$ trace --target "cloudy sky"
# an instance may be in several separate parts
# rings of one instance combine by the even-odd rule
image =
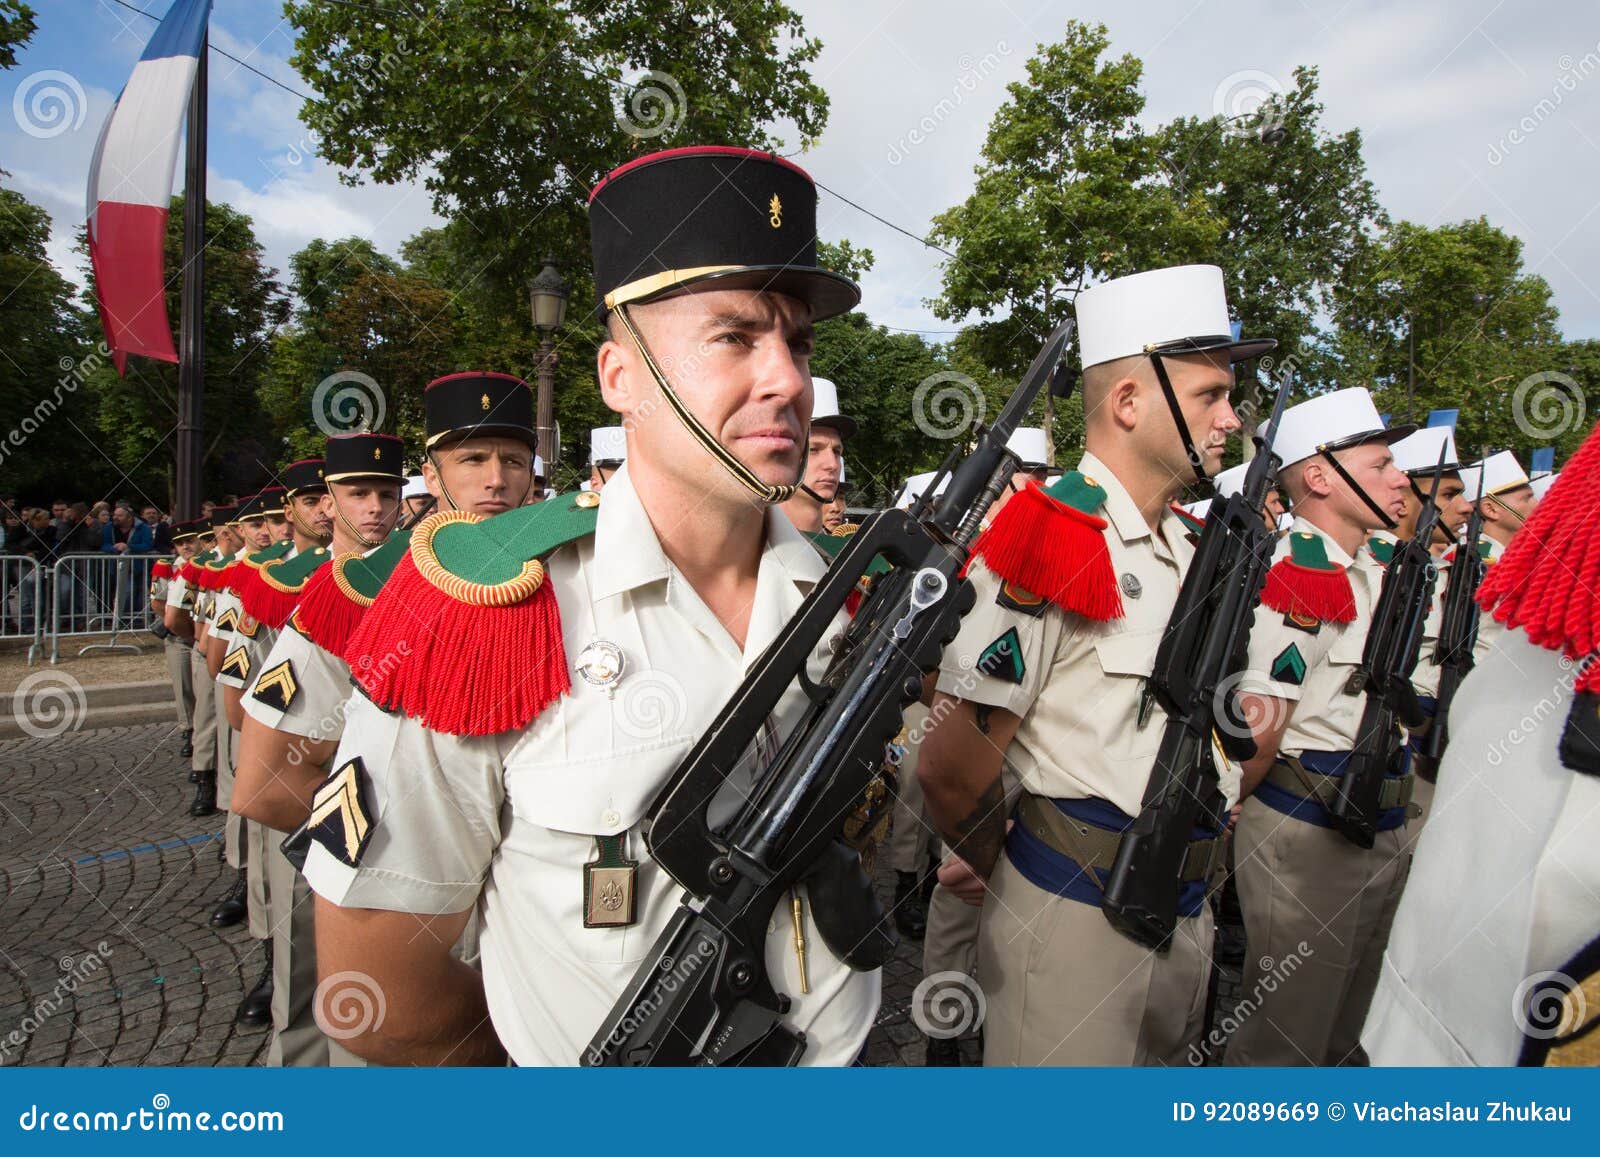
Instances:
[[[1571,337],[1600,337],[1600,6],[1589,0],[1534,2],[1231,3],[1220,0],[1079,0],[1071,5],[1023,0],[792,0],[825,46],[814,75],[832,97],[831,121],[820,146],[800,159],[821,183],[913,233],[924,233],[932,216],[966,196],[988,122],[1037,44],[1058,39],[1069,17],[1106,23],[1116,52],[1132,52],[1146,63],[1147,120],[1236,111],[1288,82],[1296,64],[1319,66],[1328,127],[1362,129],[1369,173],[1391,215],[1433,225],[1482,215],[1524,240],[1526,265],[1552,284],[1564,329]],[[54,217],[51,257],[75,280],[82,280],[70,240],[82,217],[87,162],[106,112],[155,25],[117,0],[35,0],[42,28],[15,68],[0,78],[0,163],[6,183],[45,205]],[[213,54],[209,194],[250,214],[275,266],[313,237],[366,236],[387,252],[436,219],[420,187],[346,187],[312,155],[291,94]],[[822,196],[821,232],[874,249],[878,265],[866,280],[864,307],[876,321],[941,337],[952,328],[925,307],[938,288],[941,256],[829,195]],[[296,89],[303,85],[286,64],[293,38],[276,0],[216,0],[212,42]],[[149,12],[164,12],[168,0],[133,0]]]

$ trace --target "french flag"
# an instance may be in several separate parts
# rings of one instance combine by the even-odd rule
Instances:
[[[118,372],[123,372],[130,353],[177,363],[165,299],[164,251],[177,150],[211,10],[211,0],[174,0],[109,114],[98,141],[89,173],[87,204],[87,236],[101,319]]]

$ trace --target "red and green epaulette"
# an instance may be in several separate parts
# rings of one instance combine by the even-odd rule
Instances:
[[[160,559],[155,562],[152,568],[151,575],[152,580],[169,579],[173,577],[174,573],[173,560],[167,559]]]
[[[365,695],[381,708],[401,713],[438,732],[463,735],[495,735],[523,728],[570,688],[557,601],[541,560],[560,547],[593,534],[597,522],[599,497],[582,491],[487,518],[461,512],[441,512],[422,520],[412,532],[409,546],[350,639],[344,658]]]
[[[1369,552],[1380,565],[1387,567],[1392,559],[1397,545],[1394,541],[1376,536],[1370,536],[1366,543]]]
[[[331,554],[327,547],[318,546],[290,557],[271,560],[251,571],[240,584],[238,592],[244,611],[256,620],[274,629],[281,629],[300,600],[307,584],[313,575],[331,560]]]
[[[225,584],[226,588],[242,598],[244,590],[252,584],[254,576],[263,566],[283,558],[294,550],[293,540],[280,540],[258,551],[242,554],[236,560],[236,564],[228,574]]]
[[[1479,560],[1486,565],[1493,562],[1491,555],[1492,547],[1489,539],[1480,539],[1477,545]],[[1459,544],[1451,547],[1443,557],[1445,562],[1454,563],[1460,548]]]
[[[1198,538],[1204,527],[1205,519],[1196,516],[1177,503],[1169,504],[1169,509],[1182,523],[1185,531],[1190,537]]]
[[[1354,593],[1345,567],[1329,559],[1323,538],[1314,532],[1296,531],[1288,536],[1290,551],[1268,571],[1261,597],[1263,605],[1292,617],[1326,622],[1349,623],[1357,617]]]
[[[1050,602],[1064,610],[1100,622],[1122,617],[1121,597],[1104,532],[1108,522],[1096,512],[1103,508],[1108,492],[1088,476],[1076,471],[1067,473],[1046,488],[1033,481],[1008,501],[974,544],[972,553],[1002,580]]]
[[[872,580],[892,569],[892,565],[881,555],[875,555],[858,581],[857,589],[851,592],[846,601],[846,610],[853,617],[870,587]],[[837,535],[824,532],[801,532],[830,564],[850,542],[853,535],[859,528],[851,525],[849,532],[843,535]]]
[[[204,565],[216,557],[216,553],[213,549],[200,552],[186,561],[179,567],[178,574],[192,588],[199,589]]]
[[[212,592],[223,590],[228,581],[230,568],[236,563],[236,555],[218,555],[201,566],[198,585],[200,589]]]
[[[395,532],[383,545],[365,554],[355,553],[341,556],[311,574],[289,621],[295,629],[325,651],[343,661],[353,633],[396,565],[409,549],[409,530]]]

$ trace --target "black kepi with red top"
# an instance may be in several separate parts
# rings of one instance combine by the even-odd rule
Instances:
[[[469,438],[480,437],[505,437],[519,440],[533,448],[538,440],[534,431],[533,394],[525,381],[507,374],[479,371],[469,371],[438,378],[427,385],[424,396],[426,449],[430,452]]]

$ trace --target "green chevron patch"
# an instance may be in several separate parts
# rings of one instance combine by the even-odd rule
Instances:
[[[1020,685],[1025,674],[1025,664],[1022,658],[1020,640],[1015,627],[1009,629],[982,652],[977,663],[978,670],[984,674],[1008,682]]]
[[[1302,685],[1306,672],[1305,662],[1296,644],[1291,643],[1273,660],[1270,673],[1274,680],[1296,686]]]

